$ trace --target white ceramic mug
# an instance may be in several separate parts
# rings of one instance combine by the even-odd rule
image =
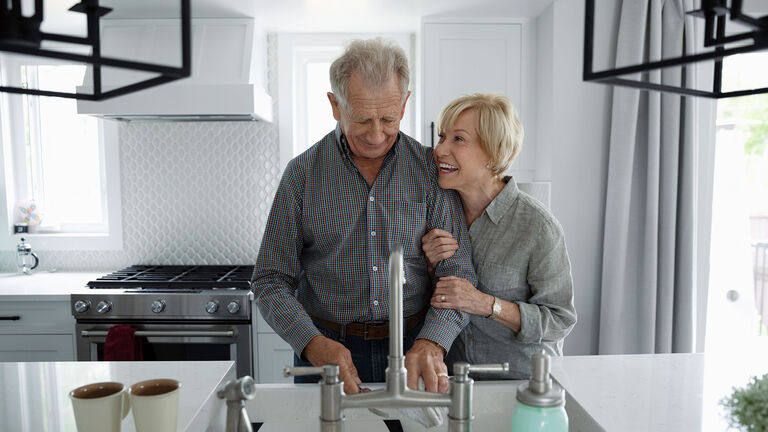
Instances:
[[[125,387],[122,383],[114,382],[101,382],[81,386],[71,391],[69,395],[73,408],[78,432],[120,432],[121,422],[127,415],[130,408],[128,397]]]
[[[172,379],[153,379],[133,384],[129,390],[130,400],[137,432],[175,432],[177,428],[178,405],[179,391],[181,383]]]

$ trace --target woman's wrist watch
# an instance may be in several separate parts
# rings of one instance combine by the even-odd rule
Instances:
[[[494,320],[500,315],[502,307],[501,302],[499,298],[494,296],[494,301],[492,306],[492,310],[491,314],[486,317],[487,318],[493,320]]]

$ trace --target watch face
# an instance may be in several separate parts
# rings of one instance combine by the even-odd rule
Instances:
[[[497,318],[499,315],[501,311],[501,303],[499,298],[495,296],[494,301],[492,308],[492,312],[490,316],[488,316],[488,318],[493,319]]]

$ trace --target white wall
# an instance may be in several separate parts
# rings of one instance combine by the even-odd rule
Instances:
[[[600,84],[582,82],[584,15],[584,0],[556,0],[539,18],[539,88],[540,106],[538,111],[539,149],[537,156],[537,170],[543,176],[539,179],[552,181],[551,209],[563,226],[572,267],[578,321],[571,335],[565,340],[565,355],[597,354],[604,213],[607,170],[611,87]]]

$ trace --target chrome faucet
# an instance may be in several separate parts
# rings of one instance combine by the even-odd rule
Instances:
[[[469,376],[469,372],[505,372],[509,370],[508,363],[497,365],[471,365],[462,362],[454,364],[454,376],[450,378],[450,393],[444,394],[407,389],[407,371],[404,365],[403,344],[403,285],[405,280],[402,246],[396,244],[390,255],[389,264],[389,309],[390,313],[389,328],[389,346],[388,367],[386,371],[386,388],[375,391],[348,395],[343,394],[343,383],[339,378],[339,365],[331,364],[318,367],[297,367],[285,366],[284,377],[308,375],[322,375],[321,386],[321,432],[343,432],[344,426],[343,410],[349,408],[401,408],[448,407],[449,432],[470,432],[472,418],[472,391],[474,382]]]
[[[226,400],[227,409],[225,431],[228,432],[254,432],[245,405],[245,401],[254,399],[255,393],[253,378],[247,375],[239,379],[230,381],[217,389],[217,397]]]

